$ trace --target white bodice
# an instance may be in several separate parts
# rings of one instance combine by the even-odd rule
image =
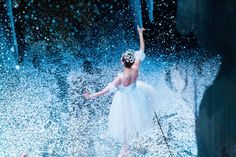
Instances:
[[[111,83],[108,84],[108,89],[109,87],[110,92],[116,92],[117,90],[121,92],[121,93],[128,92],[132,91],[132,90],[136,89],[136,83],[137,79],[136,81],[132,83],[128,86],[123,86],[123,84],[119,85],[117,88]],[[143,61],[145,58],[145,54],[143,50],[138,50],[140,51],[135,51],[134,55],[135,59],[140,59],[140,61]],[[121,77],[123,77],[123,73],[121,73],[117,74]]]
[[[130,85],[126,86],[120,85],[118,88],[119,91],[123,93],[132,91],[133,90],[136,88],[136,82],[132,83]]]

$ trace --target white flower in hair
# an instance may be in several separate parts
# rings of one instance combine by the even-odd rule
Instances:
[[[135,60],[134,55],[132,52],[133,51],[127,50],[129,51],[125,53],[124,52],[123,57],[125,61],[130,63],[134,63]]]

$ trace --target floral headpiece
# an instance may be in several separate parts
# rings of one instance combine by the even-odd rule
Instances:
[[[135,60],[134,55],[134,54],[130,52],[127,52],[123,54],[122,57],[123,61],[130,63],[134,63]]]

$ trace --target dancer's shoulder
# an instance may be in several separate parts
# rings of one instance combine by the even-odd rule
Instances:
[[[141,50],[141,49],[137,51],[136,50],[134,54],[135,58],[136,59],[140,59],[138,60],[143,61],[145,59],[145,55],[144,50]]]
[[[121,78],[123,77],[123,72],[120,72],[116,75]]]

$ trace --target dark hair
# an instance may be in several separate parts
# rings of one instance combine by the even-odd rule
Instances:
[[[123,54],[121,59],[122,61],[123,63],[124,61],[124,66],[128,68],[132,68],[131,67],[134,63],[135,61],[134,54],[130,52],[127,52]]]

